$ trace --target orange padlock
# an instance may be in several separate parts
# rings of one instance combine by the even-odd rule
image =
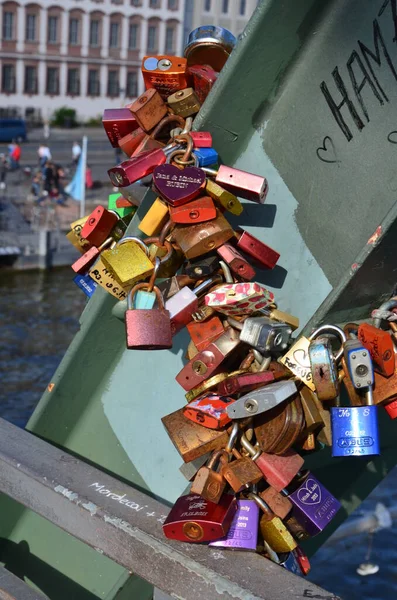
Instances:
[[[159,93],[163,99],[167,99],[170,95],[177,91],[190,87],[190,76],[187,72],[187,59],[175,56],[159,55],[161,56],[144,56],[141,69],[146,89],[155,88]]]
[[[390,377],[394,374],[395,364],[394,344],[389,332],[382,330],[367,323],[361,323],[358,328],[358,338],[363,345],[370,353],[375,371],[386,377]]]
[[[200,352],[214,340],[222,334],[224,330],[223,324],[218,316],[214,316],[209,319],[210,320],[197,322],[193,321],[187,324],[186,326],[193,342],[198,351]]]
[[[206,196],[205,197],[201,197],[181,206],[170,207],[169,210],[170,214],[170,218],[174,223],[187,224],[187,225],[209,221],[216,218],[217,212],[213,201],[210,197]]]

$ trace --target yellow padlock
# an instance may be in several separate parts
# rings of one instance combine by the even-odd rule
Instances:
[[[235,215],[240,215],[243,210],[243,206],[235,195],[230,192],[226,190],[210,179],[208,177],[206,185],[206,191],[209,196],[218,203],[226,210],[231,213]]]
[[[160,198],[156,198],[156,199],[140,223],[138,228],[149,237],[155,236],[160,233],[163,227],[169,219],[169,212],[168,207]]]
[[[85,223],[88,218],[88,215],[75,221],[70,224],[71,230],[66,236],[67,238],[77,250],[83,254],[91,248],[91,244],[81,236],[81,231]]]
[[[118,300],[125,300],[131,287],[122,286],[115,278],[113,274],[104,264],[100,257],[90,269],[89,272],[89,276],[99,285]]]
[[[114,275],[117,281],[124,286],[131,286],[138,282],[142,281],[149,277],[153,273],[154,267],[153,263],[149,259],[149,251],[147,246],[140,238],[132,237],[125,237],[121,240],[111,249],[103,251],[101,256],[104,264]]]

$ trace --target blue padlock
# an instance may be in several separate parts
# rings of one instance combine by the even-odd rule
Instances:
[[[98,284],[88,275],[76,275],[73,279],[74,283],[90,298],[92,297]]]
[[[213,148],[196,148],[192,154],[197,157],[198,161],[198,166],[203,167],[210,166],[218,163],[219,157],[217,151]]]
[[[332,453],[333,457],[346,456],[368,456],[380,454],[377,406],[373,405],[372,387],[374,380],[373,366],[368,350],[357,340],[350,339],[345,343],[344,355],[351,380],[357,391],[364,391],[363,406],[331,407],[332,447]]]

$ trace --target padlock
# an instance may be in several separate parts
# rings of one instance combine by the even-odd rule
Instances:
[[[223,380],[227,378],[229,374],[226,372],[222,372],[211,377],[204,381],[200,384],[185,394],[186,401],[190,402],[199,396],[207,392],[216,388]],[[191,360],[197,353],[190,358],[189,354],[189,360]]]
[[[187,391],[191,390],[210,377],[220,371],[224,363],[237,348],[240,343],[238,333],[230,327],[202,351],[197,354],[194,359],[184,366],[182,370],[176,375],[176,381]]]
[[[163,300],[160,292],[155,285],[153,289],[156,294],[158,308],[149,310],[141,309],[132,309],[133,297],[138,290],[147,288],[147,284],[142,283],[134,286],[128,296],[128,307],[125,315],[127,347],[129,349],[157,350],[172,348],[172,337],[170,320],[168,311],[165,310]]]
[[[311,569],[311,567],[310,562],[308,557],[299,545],[293,552],[294,555],[298,563],[303,575],[306,576],[308,575]]]
[[[89,273],[90,278],[101,287],[117,299],[121,301],[127,298],[129,288],[122,286],[116,279],[114,275],[104,264],[101,257],[99,257],[95,264],[90,268]]]
[[[227,378],[218,385],[217,390],[218,394],[224,394],[233,395],[238,393],[247,392],[260,388],[265,385],[273,383],[275,380],[274,372],[268,371],[253,373],[245,372],[238,374],[231,373]]]
[[[243,433],[240,439],[241,445],[249,454],[254,462],[258,467],[267,483],[279,492],[291,483],[291,482],[303,466],[304,462],[303,458],[297,453],[291,449],[280,455],[264,453],[259,449],[253,446]]]
[[[236,452],[237,458],[222,468],[222,474],[235,493],[241,492],[243,490],[248,486],[259,482],[262,478],[262,474],[260,470],[253,461],[249,457],[243,456]]]
[[[391,419],[393,419],[397,418],[397,399],[394,399],[394,400],[385,404],[384,407],[387,413]]]
[[[292,396],[297,393],[296,384],[292,381],[280,381],[268,384],[264,387],[258,388],[242,396],[232,404],[227,407],[227,413],[230,419],[241,419],[256,416],[274,408]]]
[[[332,436],[332,456],[336,457],[341,456],[370,456],[380,454],[379,434],[378,425],[378,411],[377,406],[372,404],[372,390],[369,386],[366,395],[366,404],[363,406],[331,407],[331,414]]]
[[[274,514],[266,502],[257,494],[251,492],[250,498],[254,499],[263,513],[260,519],[260,530],[263,538],[270,546],[274,552],[279,553],[289,552],[293,550],[297,547],[297,543],[281,519]]]
[[[151,132],[150,134],[145,134],[145,136],[133,151],[132,156],[137,156],[143,152],[150,150],[161,148],[169,150],[169,151],[174,150],[178,147],[174,141],[170,142],[166,147],[163,138],[166,142],[169,137],[169,129],[172,123],[173,124],[184,126],[185,121],[181,116],[170,114],[163,118]]]
[[[240,336],[241,341],[246,343],[255,348],[262,354],[268,352],[273,353],[283,351],[286,349],[290,342],[292,331],[291,327],[285,323],[273,321],[267,317],[248,317],[243,324]]]
[[[284,522],[288,529],[299,542],[301,542],[310,538],[310,534],[306,531],[305,527],[301,524],[295,516],[291,513],[285,518]],[[285,496],[284,498],[288,500]]]
[[[197,282],[195,280],[186,275],[182,274],[183,275],[175,275],[169,278],[163,280],[157,284],[162,294],[165,301],[172,297],[179,291],[187,285],[195,284]]]
[[[207,500],[217,504],[220,500],[226,486],[226,481],[219,470],[220,470],[222,466],[228,463],[228,453],[223,450],[218,450],[213,453],[206,466],[200,468],[192,484],[190,492],[198,495]]]
[[[139,126],[146,132],[150,132],[167,114],[167,106],[156,89],[152,88],[147,90],[142,94],[132,103],[126,106],[134,116]]]
[[[102,123],[111,145],[117,149],[119,140],[137,129],[139,125],[134,116],[127,108],[114,108],[110,109],[105,109],[102,118]]]
[[[127,236],[117,243],[115,247],[102,253],[102,260],[106,267],[112,271],[119,282],[124,286],[132,286],[137,282],[145,279],[153,273],[153,264],[148,257],[148,249],[144,242],[138,238]]]
[[[90,215],[85,216],[71,223],[70,226],[71,230],[66,236],[73,245],[78,249],[81,254],[85,254],[84,253],[91,248],[91,243],[87,240],[81,236],[81,232]]]
[[[147,136],[146,132],[139,126],[135,131],[129,133],[118,140],[118,146],[128,157],[132,157],[138,146],[140,146]],[[144,149],[151,150],[161,146],[161,144],[153,144],[151,148],[149,144]],[[155,142],[155,140],[152,141]]]
[[[192,314],[192,319],[196,322],[200,323],[205,321],[214,315],[216,311],[211,307],[207,306],[202,306],[196,312]]]
[[[180,206],[172,207],[170,206],[169,210],[170,218],[174,223],[187,225],[209,221],[216,218],[217,214],[215,206],[212,199],[209,197],[200,197],[199,199],[193,200],[186,204]]]
[[[159,162],[157,167],[153,170],[153,183],[157,191],[164,201],[172,207],[182,206],[195,198],[200,192],[205,185],[205,174],[202,169],[195,166],[189,166],[182,170],[171,164],[163,164]]]
[[[331,344],[328,338],[319,336],[313,339],[310,343],[308,351],[312,380],[318,398],[322,401],[334,400],[339,394],[340,389],[336,362],[333,353]]]
[[[182,408],[160,419],[161,420],[169,436],[175,447],[181,456],[184,462],[190,462],[211,451],[216,450],[223,449],[227,444],[229,437],[226,429],[222,430],[215,430],[204,427],[185,418]]]
[[[146,151],[108,170],[109,177],[113,185],[119,187],[125,187],[154,172],[156,168],[166,162],[167,157],[163,149],[159,148],[150,151]]]
[[[322,485],[312,473],[305,471],[299,475],[288,489],[282,490],[283,495],[287,496],[293,505],[292,514],[302,524],[309,535],[314,536],[322,532],[340,509],[341,505],[337,499]]]
[[[207,179],[206,184],[205,190],[207,194],[211,197],[225,210],[237,216],[243,212],[243,206],[240,202],[236,196],[216,183],[210,179]]]
[[[271,319],[288,324],[292,330],[296,330],[299,326],[299,318],[274,308],[264,308],[259,311],[267,316]]]
[[[247,499],[241,499],[236,501],[238,508],[227,535],[219,540],[209,543],[209,546],[242,550],[250,550],[255,551],[257,547],[258,532],[259,524],[259,508],[255,501]]]
[[[179,468],[179,470],[184,477],[189,481],[193,480],[201,467],[210,459],[211,453],[207,453],[194,460],[187,463],[183,463]]]
[[[110,235],[118,220],[117,215],[111,212],[102,206],[97,206],[88,217],[81,231],[81,237],[87,240],[92,246],[99,247]]]
[[[258,284],[254,282],[243,282],[232,284],[225,284],[219,287],[215,291],[208,293],[205,297],[205,304],[213,308],[217,311],[231,316],[248,315],[270,304],[274,301],[274,294]]]
[[[217,209],[217,215],[216,219],[207,222],[194,225],[186,226],[177,225],[173,232],[174,239],[183,252],[187,259],[191,259],[196,258],[217,248],[233,237],[234,233],[229,223]]]
[[[201,496],[194,494],[189,494],[180,497],[176,502],[167,517],[163,525],[163,531],[166,538],[180,541],[201,543],[213,541],[225,536],[229,530],[235,514],[237,510],[237,501],[232,495],[224,494],[221,498],[218,504],[205,500]]]
[[[97,287],[97,283],[94,282],[91,277],[87,274],[88,275],[76,275],[73,279],[74,283],[85,293],[88,298],[91,298],[95,291]]]
[[[89,269],[99,256],[102,251],[107,247],[115,243],[112,237],[108,237],[98,248],[93,246],[82,256],[74,262],[71,266],[74,272],[80,275],[86,274]]]
[[[373,363],[374,370],[376,371],[385,377],[390,377],[394,374],[395,368],[395,362],[394,345],[391,337],[389,333],[367,323],[362,323],[358,328],[358,339],[362,344],[370,353]]]
[[[234,35],[228,30],[222,27],[210,25],[203,25],[191,31],[188,37],[187,43],[184,49],[184,56],[186,57],[188,65],[199,65],[208,64],[217,72],[221,71],[231,52],[235,46],[237,41]]]
[[[201,396],[200,396],[183,408],[183,412],[185,417],[210,429],[219,429],[229,424],[231,420],[226,411],[227,406],[235,401],[227,396],[222,396],[212,392],[207,392]]]
[[[187,261],[184,265],[184,272],[192,278],[197,279],[202,279],[210,276],[214,273],[219,270],[220,266],[218,257],[214,255],[209,255],[205,257],[199,257],[198,259],[194,260]]]
[[[278,556],[278,560],[277,564],[283,568],[296,575],[300,576],[303,574],[299,564],[296,557],[295,552],[297,549],[296,547],[293,551],[286,553],[281,553]]]
[[[193,87],[200,102],[202,104],[205,100],[212,88],[218,77],[218,73],[209,65],[190,65],[188,68],[188,72],[191,76],[193,81]]]
[[[291,501],[285,496],[269,485],[267,488],[257,494],[266,502],[274,514],[278,517],[283,520],[289,515],[293,507]]]
[[[146,236],[150,237],[158,235],[161,231],[164,226],[169,220],[169,214],[168,207],[160,198],[156,198],[152,205],[143,218],[138,226],[138,227]]]
[[[319,402],[315,393],[305,386],[303,386],[299,391],[301,402],[303,408],[305,419],[305,427],[304,432],[307,434],[317,432],[329,423],[330,417],[330,413],[323,408],[321,402]],[[323,416],[325,411],[328,416],[327,420],[325,423]]]
[[[218,170],[211,169],[207,167],[202,167],[206,174],[215,178],[215,182],[219,185],[237,196],[244,198],[253,202],[264,204],[268,190],[267,180],[263,177],[237,169],[224,165],[220,165]]]
[[[310,342],[324,332],[335,334],[344,344],[346,341],[346,336],[342,329],[333,325],[323,325],[315,330],[308,338],[303,336],[295,342],[284,356],[278,359],[280,363],[287,367],[291,372],[313,391],[315,391],[309,356],[309,350]],[[335,362],[338,362],[343,354],[343,345],[334,358]],[[329,375],[332,375],[331,370]]]
[[[256,273],[254,269],[251,265],[233,246],[227,243],[217,248],[217,251],[222,260],[226,262],[232,272],[239,277],[245,280],[250,281],[255,278]]]
[[[120,187],[119,190],[120,193],[123,197],[126,200],[132,205],[138,207],[140,206],[146,193],[147,188],[139,182],[143,181],[141,180],[133,183],[125,187]]]
[[[258,239],[250,233],[241,229],[236,231],[237,239],[237,247],[254,259],[263,267],[273,269],[276,265],[280,256],[279,253]]]
[[[108,209],[116,212],[119,217],[122,218],[135,213],[136,207],[131,205],[131,203],[124,199],[122,195],[118,193],[114,193],[109,195],[108,202]],[[120,198],[123,202],[121,207],[119,200]]]
[[[212,136],[210,132],[192,131],[188,133],[192,139],[193,143],[193,148],[212,148]]]
[[[197,158],[199,167],[207,167],[217,165],[219,160],[219,156],[216,150],[212,148],[203,148],[199,149],[195,149],[193,152],[193,156]]]
[[[254,422],[254,429],[257,442],[261,450],[266,453],[283,454],[294,445],[301,434],[304,423],[304,414],[301,402],[298,396],[293,396],[276,407],[257,416]]]
[[[189,87],[173,93],[167,99],[168,106],[171,108],[174,113],[183,117],[186,117],[194,115],[199,112],[201,105],[195,92],[193,88]]]
[[[177,91],[189,87],[190,83],[190,76],[187,72],[187,62],[185,58],[174,56],[161,55],[159,56],[144,56],[141,69],[146,89],[155,88],[165,101],[171,94]]]
[[[193,321],[187,324],[186,326],[193,342],[199,352],[205,349],[210,343],[224,332],[224,327],[221,321],[217,316],[213,316],[207,322],[199,323]]]

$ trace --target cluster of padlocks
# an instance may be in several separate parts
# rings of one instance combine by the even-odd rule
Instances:
[[[187,363],[175,378],[186,393],[187,405],[162,419],[170,438],[183,459],[182,472],[191,483],[190,493],[178,499],[163,526],[167,538],[231,549],[256,550],[294,572],[308,574],[310,563],[298,543],[321,532],[340,510],[340,503],[304,466],[303,454],[328,445],[336,457],[377,455],[379,451],[377,405],[383,403],[391,418],[397,417],[397,385],[394,338],[395,298],[376,312],[374,324],[323,325],[307,337],[291,340],[299,319],[278,309],[272,293],[255,281],[255,267],[273,269],[280,255],[246,230],[233,230],[224,213],[240,215],[244,208],[237,197],[263,204],[269,186],[263,177],[220,165],[210,132],[192,131],[192,123],[235,43],[230,33],[217,27],[203,27],[191,33],[183,57],[153,56],[143,58],[142,70],[146,91],[128,107],[105,111],[103,122],[111,144],[120,147],[129,158],[109,171],[110,180],[120,190],[110,196],[108,209],[99,206],[89,215],[73,224],[68,237],[83,254],[74,264],[75,281],[90,297],[97,283],[127,306],[125,313],[127,349],[171,349],[174,335],[186,326],[192,340],[187,349]],[[140,202],[139,186],[151,186],[158,196],[138,225],[143,238],[125,236],[126,228]],[[340,407],[340,386],[342,381],[351,403]],[[380,328],[381,322],[390,321],[392,332]]]

